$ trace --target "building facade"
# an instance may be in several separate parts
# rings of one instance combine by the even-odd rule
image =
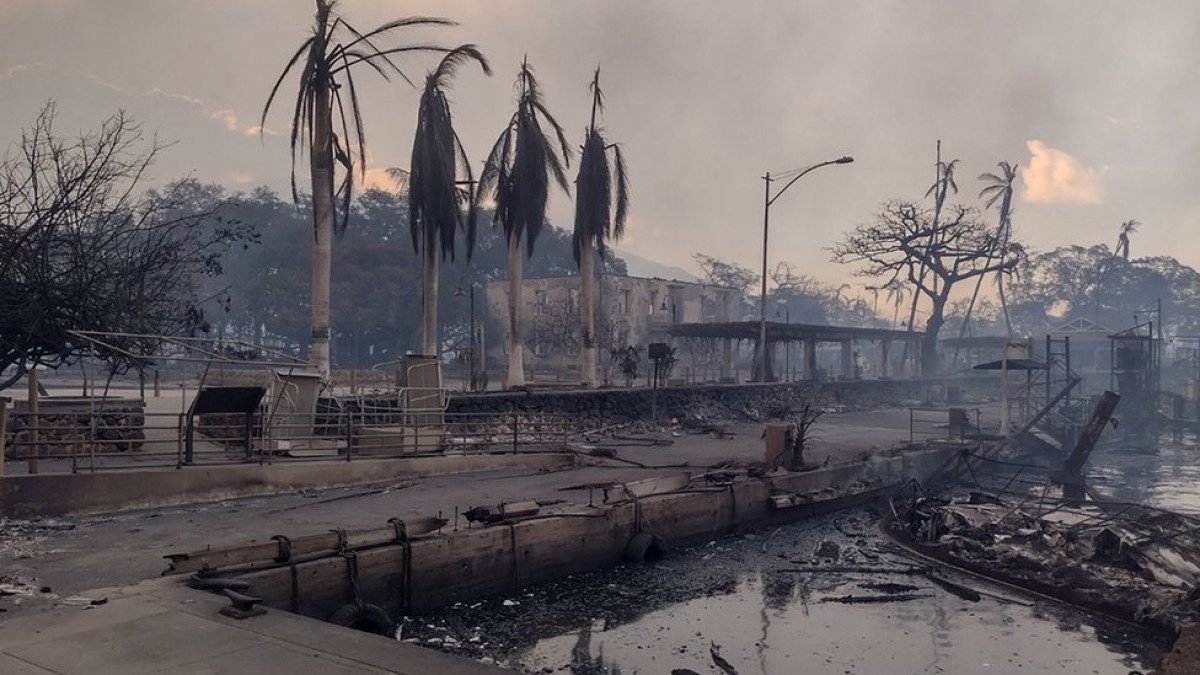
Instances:
[[[675,324],[738,321],[742,308],[741,293],[736,289],[683,281],[601,274],[596,283],[596,336],[601,370],[607,375],[612,350],[635,347],[645,360],[648,345],[655,342],[671,342],[670,327]],[[579,276],[525,279],[522,290],[522,329],[526,350],[526,368],[538,379],[578,379],[577,363],[580,345]],[[486,291],[488,317],[492,336],[488,354],[492,363],[504,363],[508,341],[508,281],[496,281],[488,284]],[[677,353],[676,375],[695,365],[696,355]]]

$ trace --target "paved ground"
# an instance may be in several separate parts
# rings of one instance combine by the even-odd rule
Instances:
[[[219,596],[193,591],[167,581],[155,581],[131,588],[88,594],[93,598],[104,597],[105,603],[97,606],[61,606],[23,617],[19,624],[0,624],[0,673],[7,675],[134,675],[144,673],[287,673],[291,675],[348,675],[352,673],[397,673],[401,674],[458,673],[480,675],[503,672],[494,667],[386,638],[340,627],[282,611],[269,610],[266,614],[242,622],[222,616],[218,610],[229,603]]]
[[[160,509],[87,518],[46,521],[0,522],[0,577],[18,577],[50,587],[55,595],[67,595],[91,588],[128,584],[159,575],[166,566],[163,555],[268,539],[275,534],[298,536],[337,528],[356,529],[383,527],[391,516],[442,515],[452,520],[455,510],[517,499],[564,500],[587,503],[588,490],[562,490],[580,484],[630,480],[688,469],[638,467],[607,459],[602,466],[582,466],[555,472],[506,471],[428,478],[412,483],[310,491],[179,508]],[[755,461],[763,457],[762,424],[731,425],[732,439],[717,439],[704,435],[630,435],[648,442],[652,437],[671,442],[671,446],[621,445],[617,456],[653,467],[686,464],[696,470],[728,460]],[[908,439],[908,410],[828,414],[818,422],[814,447],[807,460],[814,463],[847,461],[873,449],[885,449]],[[0,597],[0,608],[13,607]],[[612,443],[637,443],[615,438]]]

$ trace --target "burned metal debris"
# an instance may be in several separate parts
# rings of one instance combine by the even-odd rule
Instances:
[[[979,492],[945,498],[931,497],[913,489],[906,500],[893,501],[894,516],[887,529],[898,540],[932,558],[1121,619],[1173,634],[1183,625],[1200,619],[1200,519],[1140,505],[1090,502],[1078,507],[1045,495],[1020,501]]]

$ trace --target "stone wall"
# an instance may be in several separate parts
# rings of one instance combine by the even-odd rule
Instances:
[[[58,399],[53,398],[40,400],[37,423],[38,429],[38,457],[70,457],[73,451],[88,452],[93,431],[93,404],[85,398]],[[145,404],[140,400],[111,400],[94,404],[94,435],[98,452],[125,452],[141,450],[144,442]],[[5,453],[9,459],[27,458],[31,449],[31,427],[26,404],[19,400],[10,413],[6,433]]]
[[[525,391],[482,394],[452,394],[448,410],[452,413],[559,413],[576,417],[580,428],[594,428],[626,422],[649,422],[656,398],[658,420],[662,423],[674,418],[685,424],[738,420],[754,421],[798,411],[807,403],[820,408],[838,407],[851,410],[922,404],[942,398],[942,392],[955,387],[964,396],[977,395],[994,387],[994,378],[974,377],[958,380],[933,382],[924,380],[818,381],[764,384],[718,385],[659,388],[656,395],[650,388],[621,388],[575,391]]]

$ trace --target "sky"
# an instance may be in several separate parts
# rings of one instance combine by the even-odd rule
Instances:
[[[1097,0],[962,2],[958,0],[590,0],[341,0],[338,10],[360,30],[407,15],[445,16],[460,26],[402,34],[402,41],[479,44],[497,72],[489,79],[473,68],[461,71],[452,93],[457,130],[479,165],[512,112],[516,69],[525,54],[536,68],[550,107],[577,146],[587,122],[591,72],[599,65],[607,103],[602,125],[627,154],[633,194],[627,237],[618,247],[646,258],[695,270],[691,255],[699,251],[757,269],[761,265],[763,177],[850,154],[856,162],[814,170],[771,207],[771,264],[784,259],[831,283],[870,283],[830,260],[829,249],[854,225],[870,221],[884,199],[922,197],[935,178],[935,144],[941,139],[943,159],[957,159],[958,200],[980,207],[978,175],[1005,159],[1021,166],[1013,221],[1017,236],[1038,251],[1072,243],[1115,243],[1121,221],[1142,221],[1132,243],[1132,256],[1170,255],[1200,267],[1200,124],[1200,4],[1193,0],[1138,3]],[[57,100],[62,131],[94,126],[117,109],[126,109],[161,139],[175,142],[155,167],[153,181],[192,176],[243,191],[262,183],[284,192],[289,172],[287,97],[257,134],[265,94],[311,25],[312,1],[304,0],[0,0],[0,147],[13,143],[48,99]],[[370,179],[385,184],[383,168],[407,165],[419,93],[402,82],[386,82],[365,71],[357,77],[367,130]],[[559,226],[570,226],[573,210],[567,195],[553,196],[549,216]],[[416,78],[433,66],[430,56],[400,62]]]

